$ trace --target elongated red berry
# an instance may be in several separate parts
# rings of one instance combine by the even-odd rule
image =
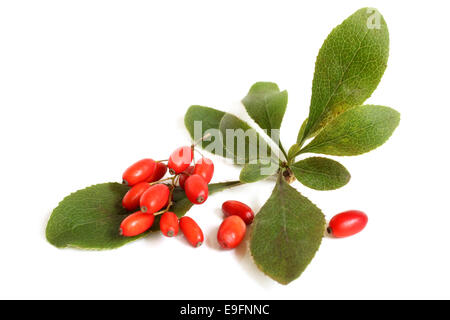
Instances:
[[[156,184],[147,189],[141,197],[140,202],[140,207],[142,212],[147,213],[155,213],[159,211],[167,204],[169,200],[170,190],[168,186],[164,184]]]
[[[237,247],[242,241],[245,235],[246,231],[246,225],[244,221],[238,216],[234,215],[235,216],[230,216],[225,219],[222,223],[218,231],[217,239],[221,247],[227,249],[232,249]]]
[[[193,159],[193,148],[190,146],[185,146],[177,149],[173,152],[169,158],[168,163],[168,167],[170,170],[172,174],[178,174],[182,172],[189,167]]]
[[[172,237],[177,235],[179,230],[179,225],[178,218],[175,213],[171,212],[166,212],[161,216],[160,223],[160,229],[163,234],[168,237]]]
[[[329,223],[328,232],[335,237],[340,238],[351,236],[356,234],[360,232],[364,229],[368,222],[368,218],[366,214],[360,211],[354,210],[350,210],[336,215],[331,219]]]
[[[180,187],[184,189],[184,185],[186,180],[189,176],[193,174],[194,170],[194,166],[189,166],[187,169],[182,172],[179,176],[179,183]]]
[[[157,161],[155,170],[153,174],[147,181],[148,182],[154,182],[158,181],[162,179],[166,173],[168,168],[167,167],[164,163],[160,162],[158,162]]]
[[[208,185],[204,179],[200,175],[194,174],[187,178],[184,184],[185,193],[190,202],[194,204],[202,204],[207,200],[208,196]]]
[[[222,206],[222,210],[224,214],[226,217],[235,215],[238,216],[248,225],[252,223],[254,218],[254,213],[250,207],[243,203],[235,200],[230,200],[225,202],[224,202]]]
[[[128,168],[124,173],[122,177],[123,183],[130,186],[134,186],[138,183],[147,181],[153,174],[156,168],[156,162],[151,159],[144,159],[135,163]]]
[[[208,184],[211,180],[213,176],[214,170],[214,165],[212,161],[212,160],[202,157],[195,165],[194,170],[194,174],[198,174],[203,177]]]
[[[204,240],[204,236],[202,231],[200,227],[198,225],[192,218],[188,217],[182,217],[179,221],[179,225],[184,235],[187,240],[192,246],[197,247],[201,246]]]
[[[153,223],[155,218],[153,214],[143,213],[140,211],[132,214],[123,220],[120,226],[120,234],[124,236],[129,237],[136,236],[146,231],[151,227]]]
[[[140,205],[140,199],[144,192],[151,187],[149,183],[145,182],[141,182],[132,187],[125,195],[122,201],[122,204],[124,208],[130,211],[137,209]]]

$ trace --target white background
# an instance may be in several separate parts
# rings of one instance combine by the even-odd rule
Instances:
[[[448,1],[228,1],[90,1],[1,1],[0,6],[0,130],[1,167],[0,298],[130,298],[146,299],[195,298],[254,299],[371,298],[450,298],[449,213],[448,167],[449,157],[449,28]],[[401,124],[390,140],[382,147],[366,155],[340,159],[352,174],[352,181],[339,191],[325,192],[313,191],[295,182],[294,186],[320,207],[328,218],[345,209],[361,209],[369,215],[369,223],[364,232],[354,237],[340,240],[325,238],[314,260],[300,278],[287,286],[279,285],[265,276],[253,265],[245,244],[236,251],[219,251],[214,237],[221,221],[220,206],[227,199],[243,200],[258,211],[271,193],[274,181],[265,181],[214,195],[204,205],[193,208],[188,214],[198,220],[207,237],[206,245],[198,249],[190,248],[182,237],[167,239],[157,234],[114,251],[90,252],[55,248],[45,241],[45,226],[52,209],[69,193],[96,183],[120,180],[122,172],[128,165],[142,158],[164,159],[177,147],[191,142],[182,122],[185,111],[192,104],[211,106],[248,118],[239,102],[255,81],[274,81],[289,92],[289,103],[282,129],[282,139],[287,147],[294,143],[299,126],[308,113],[315,57],[330,30],[363,6],[377,7],[385,17],[390,30],[391,45],[389,65],[380,85],[368,102],[390,106],[402,112]],[[216,169],[215,182],[238,178],[239,170],[215,157]]]

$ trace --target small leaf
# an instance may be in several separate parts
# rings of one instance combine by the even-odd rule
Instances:
[[[287,284],[300,276],[313,258],[321,243],[325,225],[325,220],[321,210],[288,184],[280,174],[274,190],[271,196],[255,217],[250,243],[251,253],[256,264],[261,270],[273,279],[282,284]]]
[[[363,8],[354,13],[329,34],[318,54],[313,82],[309,120],[304,132],[302,140],[321,129],[336,116],[350,108],[363,104],[365,100],[369,98],[378,85],[386,68],[389,54],[389,34],[385,20],[377,10],[369,8]]]
[[[242,101],[250,117],[263,129],[267,130],[267,134],[279,145],[279,130],[286,110],[288,99],[287,91],[280,92],[279,88],[275,83],[265,82],[256,82],[251,88],[247,96]]]
[[[271,159],[271,149],[265,140],[252,128],[244,121],[231,114],[227,113],[222,118],[220,125],[220,130],[222,134],[222,141],[225,147],[227,153],[227,157],[234,159],[235,162],[239,164],[244,164],[263,159]]]
[[[290,166],[295,176],[301,183],[310,188],[318,190],[333,190],[342,187],[348,183],[350,179],[350,174],[345,167],[338,162],[330,159],[318,157],[312,157],[300,161]]]
[[[301,143],[303,138],[306,127],[308,120],[308,118],[306,118],[303,122],[299,131],[297,138],[297,143]]]
[[[46,233],[47,240],[53,245],[59,248],[72,247],[83,249],[93,249],[100,250],[117,248],[131,242],[146,236],[148,232],[135,237],[124,237],[119,235],[119,228],[123,219],[129,214],[121,205],[122,198],[130,188],[117,183],[105,183],[92,186],[74,193],[64,199],[53,212],[47,224]],[[173,198],[175,203],[171,209],[179,217],[183,216],[192,206],[181,189],[177,188],[174,192]],[[210,194],[235,186],[240,185],[239,181],[228,182],[209,185]],[[159,218],[157,218],[152,229],[159,230]]]
[[[274,175],[278,171],[279,167],[278,163],[272,162],[266,163],[258,162],[254,164],[246,164],[241,171],[239,178],[241,182],[246,183],[252,183],[257,181],[262,180]]]
[[[205,135],[208,130],[213,129],[217,130],[217,133],[219,133],[220,126],[220,122],[225,113],[219,110],[203,106],[193,105],[187,111],[185,115],[184,122],[186,127],[189,132],[192,139],[196,140],[201,138]],[[222,144],[222,140],[220,136],[215,136],[213,133],[213,137],[203,140],[198,144],[203,148],[212,147],[207,150],[213,153],[224,156],[226,155],[226,151]],[[201,129],[195,137],[195,126],[196,122],[201,125]],[[213,144],[218,146],[216,149],[212,148]]]
[[[400,114],[395,110],[385,106],[365,105],[348,110],[336,118],[331,122],[317,135],[313,141],[301,150],[301,153],[316,153],[341,156],[350,156],[362,154],[370,151],[380,146],[388,140],[399,123],[400,119]]]
[[[290,164],[294,160],[296,156],[299,152],[301,150],[301,146],[299,144],[295,143],[295,144],[291,146],[288,152],[287,159]]]

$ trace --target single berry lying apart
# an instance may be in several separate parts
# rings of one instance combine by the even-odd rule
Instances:
[[[330,220],[329,225],[327,231],[335,237],[340,238],[348,237],[356,234],[360,232],[364,229],[368,222],[368,218],[366,214],[360,211],[354,210],[350,210],[336,215]]]
[[[201,246],[203,244],[204,238],[203,233],[201,229],[198,225],[192,218],[188,217],[183,217],[179,220],[179,224],[180,228],[184,235],[187,240],[192,246],[197,247]]]
[[[177,235],[179,230],[179,226],[178,217],[172,212],[166,212],[161,216],[160,223],[160,229],[163,234],[168,237],[172,237]]]
[[[151,159],[144,159],[135,163],[128,168],[127,168],[122,177],[123,183],[129,186],[133,186],[141,182],[145,182],[152,177],[156,169],[156,162]]]
[[[218,231],[217,239],[221,247],[227,249],[232,249],[237,247],[242,241],[245,235],[246,231],[246,225],[244,221],[238,216],[234,215],[235,216],[230,216],[225,219],[222,223]]]
[[[235,215],[238,216],[248,225],[252,223],[254,218],[254,213],[253,211],[250,207],[243,203],[235,200],[231,200],[224,202],[222,205],[222,210],[225,216],[227,217]]]
[[[127,217],[127,218],[123,220],[120,226],[120,234],[126,237],[130,237],[139,235],[146,231],[151,227],[153,223],[155,218],[153,214],[143,213],[139,211],[132,214]]]

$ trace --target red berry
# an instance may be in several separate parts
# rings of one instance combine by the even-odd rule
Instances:
[[[149,183],[145,182],[141,182],[132,187],[125,195],[122,201],[122,204],[124,208],[130,211],[137,209],[140,205],[140,199],[144,192],[151,187]]]
[[[238,216],[248,225],[252,223],[254,218],[254,213],[250,207],[243,203],[238,201],[233,200],[229,200],[229,201],[224,202],[222,206],[222,210],[225,216]]]
[[[123,183],[130,186],[134,186],[138,183],[146,181],[152,176],[156,168],[156,162],[151,159],[143,159],[130,166],[124,173],[122,177]]]
[[[178,217],[172,212],[166,212],[161,216],[160,223],[160,229],[164,235],[168,237],[172,237],[177,235],[179,230],[179,226]]]
[[[147,189],[141,197],[140,202],[140,207],[142,212],[147,213],[153,213],[157,212],[161,209],[167,204],[169,199],[170,191],[168,186],[164,184],[156,184]]]
[[[211,180],[213,176],[214,170],[214,166],[213,161],[207,158],[201,158],[195,165],[194,170],[194,174],[198,174],[203,177],[208,184]]]
[[[205,180],[200,175],[194,174],[187,178],[184,184],[184,187],[187,198],[194,204],[202,204],[207,200],[208,196],[208,186]]]
[[[184,189],[184,185],[186,180],[189,176],[193,174],[194,170],[194,166],[189,166],[187,169],[182,172],[179,176],[179,183],[180,187]]]
[[[155,182],[160,180],[163,178],[167,171],[167,167],[164,163],[160,162],[157,162],[156,164],[156,168],[153,174],[147,181],[148,182]]]
[[[185,146],[177,149],[173,152],[169,158],[168,162],[168,166],[172,174],[178,174],[182,172],[189,167],[193,159],[193,148],[190,146]]]
[[[136,236],[146,231],[151,227],[153,223],[155,218],[153,214],[143,213],[139,211],[132,214],[123,220],[120,226],[120,234],[124,236],[129,237]]]
[[[192,246],[197,247],[201,246],[204,240],[203,232],[196,222],[191,218],[189,217],[182,217],[179,221],[179,225],[185,237]]]
[[[227,249],[232,249],[238,246],[242,241],[245,235],[246,229],[246,225],[244,221],[238,216],[234,215],[235,216],[230,216],[225,219],[222,223],[218,231],[217,239],[221,247]]]
[[[354,210],[343,212],[336,215],[330,220],[328,229],[327,229],[329,233],[338,238],[348,237],[356,234],[363,230],[367,224],[368,218],[366,214],[360,211]]]

